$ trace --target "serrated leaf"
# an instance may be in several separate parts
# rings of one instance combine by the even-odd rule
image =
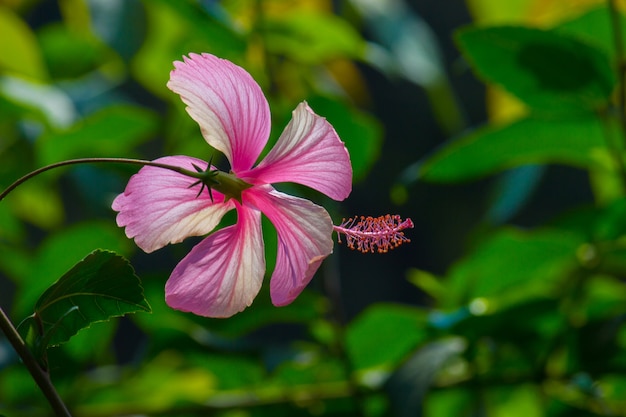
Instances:
[[[606,104],[616,82],[608,56],[602,49],[596,48],[576,38],[558,32],[518,26],[500,26],[483,28],[472,27],[459,30],[456,38],[461,49],[477,73],[487,81],[501,86],[533,108],[551,112],[570,112],[585,109],[596,109]]]
[[[427,160],[408,169],[404,175],[405,182],[412,182],[419,178],[430,181],[445,182],[464,181],[495,173],[518,166],[533,164],[557,163],[586,168],[597,162],[598,153],[606,149],[605,134],[601,121],[593,115],[562,118],[541,118],[531,116],[504,126],[490,126],[479,129],[462,138],[450,142]]]
[[[39,325],[38,333],[41,340],[45,342],[41,348],[58,345],[67,341],[80,330],[88,327],[94,323],[108,320],[110,318],[140,311],[151,312],[150,307],[144,297],[140,281],[128,261],[113,252],[96,250],[81,261],[44,292],[35,305],[35,312],[29,326]]]

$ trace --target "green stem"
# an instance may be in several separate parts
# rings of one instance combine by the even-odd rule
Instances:
[[[607,0],[611,21],[612,31],[614,40],[615,56],[617,61],[616,68],[618,84],[617,105],[618,118],[621,131],[622,143],[612,143],[611,149],[613,149],[615,161],[618,169],[621,175],[623,188],[626,189],[626,169],[623,158],[623,142],[626,137],[626,90],[625,77],[626,63],[624,60],[624,47],[622,34],[621,17],[616,5],[615,0]]]
[[[626,105],[626,86],[624,83],[624,79],[626,64],[624,61],[624,48],[622,34],[622,30],[620,22],[620,17],[621,17],[616,5],[615,0],[608,0],[608,7],[610,12],[612,29],[614,40],[614,44],[617,63],[618,87],[619,85],[618,98],[618,105],[620,112],[620,119],[622,122],[622,127],[626,132],[626,120],[624,112]]]
[[[151,161],[125,158],[83,158],[77,159],[67,160],[51,164],[40,168],[27,174],[16,181],[12,184],[0,194],[0,202],[14,189],[26,181],[40,174],[53,169],[65,166],[81,164],[100,163],[109,163],[130,164],[146,166],[151,166],[166,169],[194,178],[202,180],[206,179],[206,174],[202,172],[191,171],[180,167]]]
[[[70,413],[54,387],[47,372],[41,368],[39,364],[28,348],[12,323],[1,307],[0,310],[0,328],[17,353],[20,357],[36,383],[48,401],[55,414],[59,417],[71,417]]]

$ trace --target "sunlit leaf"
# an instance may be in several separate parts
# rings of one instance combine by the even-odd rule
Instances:
[[[468,0],[467,3],[468,8],[476,22],[491,24],[519,19],[523,18],[524,12],[529,8],[528,6],[529,0],[511,0],[506,2],[495,2],[488,0]]]
[[[608,374],[599,378],[598,385],[603,387],[603,392],[605,393],[606,399],[615,405],[617,409],[626,406],[626,377],[619,374]]]
[[[457,39],[461,49],[479,75],[489,82],[498,84],[533,108],[553,112],[577,111],[581,109],[596,109],[606,105],[616,82],[608,56],[605,52],[575,38],[561,33],[525,27],[503,26],[482,28],[466,28],[458,32]]]
[[[77,264],[43,293],[35,305],[32,320],[28,323],[32,326],[41,326],[34,330],[40,334],[43,349],[61,344],[67,341],[80,330],[89,327],[92,323],[109,320],[110,318],[140,311],[150,311],[150,307],[144,297],[140,281],[130,264],[122,257],[112,252],[97,250]]]
[[[205,402],[217,388],[218,380],[211,370],[196,363],[190,363],[182,352],[171,349],[163,352],[153,359],[144,363],[138,371],[133,373],[126,378],[104,378],[97,388],[88,392],[81,390],[80,406],[81,414],[90,415],[97,413],[115,414],[121,409],[131,408],[140,410],[144,413],[155,413],[183,405],[195,404],[199,405]],[[244,363],[239,364],[228,361],[231,365],[233,372],[243,372],[246,376]],[[84,378],[83,383],[87,385],[91,382],[88,378]],[[184,412],[174,412],[175,415],[184,415]],[[216,362],[209,358],[209,363]]]
[[[423,411],[424,417],[430,417],[451,416],[456,415],[458,416],[466,414],[470,410],[473,403],[472,393],[468,390],[460,388],[452,388],[444,390],[437,390],[429,393],[425,399]]]
[[[446,289],[445,285],[441,282],[441,278],[427,271],[412,268],[407,273],[407,280],[434,299],[438,300],[445,295]]]
[[[5,71],[11,72],[15,75],[21,75],[41,80],[47,77],[46,71],[36,37],[25,21],[22,21],[19,16],[13,13],[8,7],[0,6],[0,39],[4,39],[0,44],[0,68],[4,74]]]
[[[504,126],[482,128],[464,137],[452,141],[424,161],[408,169],[404,175],[404,180],[410,182],[420,178],[431,181],[449,182],[470,180],[521,165],[553,163],[570,165],[584,168],[595,164],[606,148],[605,136],[606,132],[599,119],[591,115],[554,119],[535,117],[528,117]]]
[[[528,383],[511,386],[496,386],[488,390],[486,397],[486,406],[492,415],[498,415],[516,417],[544,417],[544,393],[536,385]]]
[[[106,157],[127,155],[137,145],[151,138],[156,132],[158,121],[153,113],[143,108],[126,105],[119,105],[106,108],[91,115],[82,120],[67,131],[49,134],[41,138],[37,143],[38,156],[42,165],[78,157],[94,157],[101,156]]]
[[[4,242],[17,241],[24,235],[24,230],[23,226],[19,220],[15,218],[15,217],[9,208],[8,204],[0,204],[0,242]]]
[[[309,64],[318,64],[334,58],[347,57],[356,58],[362,56],[365,49],[365,43],[356,30],[344,20],[331,14],[315,13],[310,12],[306,13],[298,11],[284,14],[279,17],[268,18],[264,23],[262,35],[269,51],[283,55],[298,62]]]
[[[44,229],[48,229],[60,225],[65,216],[62,202],[57,190],[48,183],[33,181],[22,185],[14,190],[8,202],[16,215],[19,218]],[[42,201],[46,201],[46,204],[41,204]]]
[[[224,58],[237,61],[244,53],[246,46],[245,38],[234,29],[234,25],[220,20],[209,14],[205,8],[196,2],[181,1],[177,2],[172,2],[168,0],[156,0],[143,3],[146,8],[148,33],[140,51],[134,56],[133,67],[133,72],[138,81],[156,95],[170,97],[176,97],[165,87],[175,60],[181,60],[183,56],[192,52],[209,52]]]

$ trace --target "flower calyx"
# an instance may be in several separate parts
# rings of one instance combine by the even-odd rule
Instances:
[[[238,178],[234,174],[224,172],[217,169],[211,169],[211,162],[210,160],[205,170],[195,164],[192,164],[196,172],[188,171],[183,173],[199,180],[191,184],[188,188],[192,188],[200,184],[201,186],[196,197],[197,199],[201,194],[206,187],[212,203],[214,201],[212,190],[216,190],[225,196],[225,202],[232,198],[236,199],[240,204],[242,201],[242,192],[253,186]]]

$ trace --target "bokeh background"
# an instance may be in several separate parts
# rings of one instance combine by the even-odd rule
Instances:
[[[555,151],[516,158],[487,146],[464,157],[463,141],[486,126],[498,128],[533,113],[526,105],[475,69],[455,40],[455,31],[468,25],[512,25],[546,29],[567,27],[571,36],[596,46],[613,66],[620,54],[604,47],[613,41],[608,2],[589,0],[290,0],[1,0],[0,5],[0,189],[40,166],[67,159],[90,157],[128,157],[149,159],[180,154],[210,159],[227,170],[226,160],[208,147],[177,96],[165,88],[173,62],[189,52],[209,52],[241,65],[258,81],[269,100],[273,118],[272,141],[278,137],[296,105],[303,100],[333,124],[350,151],[355,174],[353,193],[340,204],[306,189],[286,184],[281,188],[326,206],[336,223],[356,215],[398,214],[412,219],[416,228],[405,232],[412,242],[386,254],[360,254],[338,243],[305,294],[285,309],[271,306],[266,284],[251,308],[228,320],[203,319],[166,308],[162,290],[170,271],[198,239],[144,254],[116,227],[110,204],[137,167],[96,164],[57,169],[23,184],[0,203],[0,304],[17,323],[32,313],[37,298],[70,267],[98,247],[127,257],[142,281],[152,314],[140,313],[94,325],[48,353],[52,379],[76,416],[273,416],[318,415],[341,416],[548,416],[626,415],[626,334],[623,330],[626,296],[622,283],[626,262],[621,254],[624,201],[612,175]],[[49,416],[47,405],[6,341],[0,337],[0,415]],[[490,154],[483,171],[457,163],[449,176],[433,174],[437,162],[451,152],[470,165],[481,166],[481,155]],[[615,250],[608,269],[596,270],[597,239]],[[275,237],[267,226],[268,270],[272,270]],[[557,57],[545,56],[543,62],[565,77]],[[522,151],[536,132],[529,128],[516,144]],[[580,150],[592,160],[609,145]],[[557,146],[564,153],[571,146],[565,136]]]

